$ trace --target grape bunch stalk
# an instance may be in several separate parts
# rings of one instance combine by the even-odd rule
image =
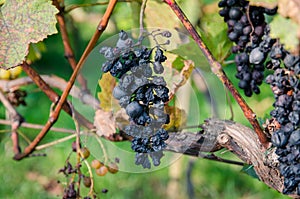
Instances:
[[[276,153],[278,156],[279,166],[279,170],[284,179],[284,185],[283,194],[295,194],[300,195],[300,94],[300,84],[299,80],[300,74],[300,57],[293,55],[281,45],[278,39],[274,39],[269,36],[270,29],[265,20],[264,14],[273,15],[277,13],[277,7],[270,9],[249,5],[249,2],[245,0],[221,0],[218,5],[221,9],[219,13],[224,19],[228,26],[228,38],[236,44],[232,48],[232,52],[235,53],[235,61],[237,68],[236,78],[240,79],[239,87],[244,90],[246,96],[251,96],[253,92],[257,94],[261,92],[257,86],[263,83],[265,67],[273,74],[268,75],[265,81],[270,85],[275,97],[274,109],[270,114],[278,125],[277,129],[273,132],[271,140],[276,149]]]
[[[105,46],[100,49],[100,53],[103,54],[107,61],[102,64],[102,72],[110,72],[111,75],[119,79],[119,84],[113,89],[113,96],[118,100],[121,107],[125,109],[130,119],[130,124],[124,128],[125,133],[133,137],[131,147],[136,153],[136,164],[141,165],[145,168],[151,168],[150,157],[154,166],[160,165],[160,161],[163,156],[163,150],[166,146],[165,142],[169,137],[168,133],[162,126],[169,123],[169,115],[165,113],[164,107],[165,103],[169,101],[169,90],[163,77],[158,75],[164,73],[164,68],[162,64],[167,59],[160,44],[158,44],[153,48],[148,48],[140,44],[144,37],[135,44],[125,31],[121,31],[115,47],[109,47]],[[160,36],[166,38],[171,37],[171,32],[156,30],[154,34],[149,32],[149,36],[155,37]]]

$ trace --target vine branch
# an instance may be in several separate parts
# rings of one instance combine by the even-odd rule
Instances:
[[[266,148],[270,148],[270,143],[267,137],[263,132],[256,118],[256,115],[248,105],[239,93],[235,88],[232,83],[228,78],[222,68],[221,64],[214,58],[212,54],[209,50],[204,43],[202,39],[194,27],[176,2],[175,0],[164,0],[170,7],[174,12],[179,19],[195,41],[200,49],[207,59],[210,65],[212,71],[220,80],[226,87],[231,93],[241,108],[245,116],[253,127],[256,133],[261,144]]]
[[[64,14],[64,7],[61,7],[59,2],[56,0],[54,0],[53,3],[57,8],[59,11],[60,12],[56,15],[57,21],[59,25],[60,30],[64,48],[65,54],[65,58],[67,59],[73,70],[76,68],[77,62],[76,63],[74,52],[71,46],[69,38],[67,31]],[[81,86],[83,90],[87,90],[87,83],[85,79],[82,75],[83,74],[79,74],[78,77],[78,81]]]

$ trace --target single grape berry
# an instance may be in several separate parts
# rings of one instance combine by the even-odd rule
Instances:
[[[236,7],[232,7],[229,12],[229,17],[232,19],[239,20],[241,18],[242,14],[242,13],[240,9]]]
[[[103,190],[102,188],[102,193],[107,193],[108,191],[108,189],[104,188]]]
[[[107,167],[103,165],[104,166],[102,166],[98,169],[96,169],[96,174],[99,176],[103,176],[107,174],[108,170],[108,168]]]
[[[99,160],[95,159],[91,162],[91,167],[95,169],[99,169],[102,165],[103,167],[103,162],[102,164]]]
[[[90,152],[88,148],[86,147],[85,147],[81,149],[82,154],[82,158],[86,159],[90,156]]]
[[[254,49],[253,49],[250,54],[249,58],[249,62],[253,64],[262,64],[260,63],[264,62],[265,58],[266,58],[264,53],[261,51],[259,47],[258,47]]]
[[[15,79],[20,75],[22,71],[22,67],[20,66],[19,66],[9,69],[10,75],[10,79]]]
[[[119,170],[118,165],[116,163],[112,162],[110,162],[107,167],[108,167],[108,171],[113,174],[117,173]]]
[[[91,185],[91,178],[87,176],[83,176],[83,183],[85,187],[90,187]]]
[[[0,79],[6,80],[10,79],[10,72],[11,71],[7,70],[0,68]]]
[[[133,101],[127,105],[126,110],[127,115],[131,118],[136,118],[138,117],[143,113],[144,109],[142,105],[140,105],[137,101]]]

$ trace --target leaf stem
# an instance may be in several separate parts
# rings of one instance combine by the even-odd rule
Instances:
[[[174,12],[195,41],[200,49],[207,59],[210,65],[212,71],[220,80],[226,87],[231,93],[243,111],[245,116],[253,127],[258,136],[260,143],[266,148],[270,147],[270,143],[267,137],[263,132],[257,120],[256,119],[256,115],[248,105],[239,93],[235,88],[224,72],[220,63],[216,61],[212,54],[209,50],[204,43],[202,39],[194,27],[179,6],[174,0],[164,0],[170,7]]]

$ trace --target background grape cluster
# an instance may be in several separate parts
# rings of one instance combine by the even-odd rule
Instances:
[[[250,6],[248,1],[242,0],[221,0],[218,5],[222,8],[219,13],[224,19],[228,26],[228,38],[236,44],[232,48],[232,52],[236,54],[235,61],[237,68],[236,78],[240,79],[239,87],[244,90],[246,96],[251,96],[253,92],[257,94],[261,92],[257,86],[263,83],[265,67],[274,73],[266,76],[266,82],[270,85],[275,97],[274,109],[270,114],[281,126],[272,134],[272,142],[276,149],[276,153],[279,157],[278,159],[280,163],[279,168],[280,172],[284,177],[284,188],[283,193],[288,194],[295,193],[300,195],[300,130],[299,126],[300,122],[300,95],[299,90],[300,58],[289,53],[278,40],[270,38],[269,34],[270,30],[268,25],[265,21],[264,14],[273,15],[277,13],[277,8],[271,9],[267,9],[262,7]]]
[[[113,96],[118,99],[121,107],[125,109],[130,119],[130,125],[126,126],[124,130],[127,134],[133,137],[131,148],[136,152],[136,164],[141,165],[145,168],[150,168],[151,164],[149,159],[149,155],[154,166],[158,166],[163,155],[162,151],[166,146],[165,142],[169,136],[167,131],[161,127],[169,122],[169,115],[164,112],[164,105],[169,99],[169,90],[163,77],[156,75],[163,73],[164,69],[162,64],[167,58],[159,45],[153,48],[147,48],[140,44],[136,45],[126,32],[120,31],[116,47],[101,47],[100,52],[106,59],[102,66],[102,72],[110,72],[111,75],[119,79],[119,84],[113,89]],[[160,34],[156,33],[156,35],[160,35],[164,37],[170,37],[172,33],[164,31]]]
[[[242,0],[221,0],[218,5],[222,8],[219,13],[224,19],[228,26],[228,38],[236,44],[236,45],[232,47],[232,52],[236,54],[235,61],[237,68],[236,78],[240,79],[239,87],[244,90],[245,95],[250,97],[254,93],[259,94],[260,90],[258,86],[262,84],[264,77],[264,63],[270,50],[270,48],[275,42],[275,40],[269,37],[269,28],[265,20],[264,14],[272,15],[276,13],[277,8],[270,9],[254,6],[250,6],[248,1]]]

